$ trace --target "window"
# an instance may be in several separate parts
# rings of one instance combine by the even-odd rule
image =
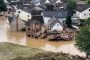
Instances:
[[[30,37],[29,33],[28,36],[29,37]]]
[[[27,29],[30,30],[30,28]]]
[[[20,13],[20,11],[17,12]]]
[[[11,8],[9,8],[9,11],[11,11]]]
[[[89,10],[90,12],[90,9]]]
[[[30,17],[28,14],[27,17]]]
[[[86,15],[85,13],[84,15]]]
[[[10,11],[7,13],[10,14]]]
[[[59,26],[59,24],[56,25]]]
[[[65,24],[65,21],[62,22]]]

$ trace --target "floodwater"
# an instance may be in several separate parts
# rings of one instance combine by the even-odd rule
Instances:
[[[16,44],[21,45],[28,46],[26,47],[36,48],[48,51],[57,52],[61,52],[61,51],[65,53],[69,53],[75,55],[85,56],[85,53],[81,52],[76,48],[75,49],[74,42],[75,41],[49,41],[46,39],[34,39],[28,38],[26,37],[26,33],[24,32],[11,32],[10,29],[9,24],[6,17],[0,17],[0,42],[7,42]]]

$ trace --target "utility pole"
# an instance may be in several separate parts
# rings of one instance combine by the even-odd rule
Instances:
[[[16,22],[16,31],[18,31],[18,24],[19,14],[18,14]]]
[[[17,16],[16,20],[17,18],[16,23],[16,31],[18,31],[18,23],[20,11],[19,10]]]

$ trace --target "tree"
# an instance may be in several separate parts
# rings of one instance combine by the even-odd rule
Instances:
[[[4,2],[4,0],[0,0],[0,13],[2,11],[6,11],[7,10],[6,6]]]
[[[90,0],[86,0],[86,1],[90,6]]]
[[[86,19],[85,20],[85,25],[90,26],[90,18]]]
[[[80,32],[81,33],[77,34],[75,41],[76,42],[75,46],[80,50],[86,53],[90,53],[90,27],[86,26],[80,28]]]
[[[76,1],[74,0],[68,0],[67,3],[67,14],[66,23],[68,27],[71,27],[72,19],[71,21],[71,16],[73,16],[74,11],[76,7]]]
[[[81,19],[80,21],[82,25],[90,26],[90,18],[86,19]]]

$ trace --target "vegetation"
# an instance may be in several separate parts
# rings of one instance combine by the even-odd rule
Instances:
[[[82,26],[83,25],[90,26],[90,18],[86,19],[81,19],[80,21]]]
[[[22,46],[16,45],[17,44],[5,43],[0,43],[0,60],[86,60],[84,58],[77,56],[73,56],[69,54],[61,53],[54,53],[41,50],[30,48]]]
[[[44,53],[45,51],[40,50],[26,47],[24,46],[20,46],[15,44],[7,43],[0,43],[0,60],[9,60],[13,59],[17,57],[25,57],[34,56],[36,54],[40,53]]]
[[[54,53],[50,52],[48,53],[41,53],[34,55],[36,56],[30,57],[18,57],[12,60],[85,60],[85,59],[79,56],[73,56],[68,54],[62,53]]]
[[[7,10],[6,6],[4,2],[4,0],[0,0],[0,13],[2,11],[6,11]]]
[[[68,27],[71,27],[72,26],[71,22],[72,23],[71,17],[73,16],[74,11],[76,7],[76,1],[74,0],[68,0],[67,3],[67,14],[66,23]]]
[[[81,33],[77,34],[76,39],[76,44],[75,44],[78,49],[86,53],[90,53],[90,27],[86,26],[84,26],[80,28],[80,32]]]
[[[90,0],[86,0],[86,1],[90,6]]]

